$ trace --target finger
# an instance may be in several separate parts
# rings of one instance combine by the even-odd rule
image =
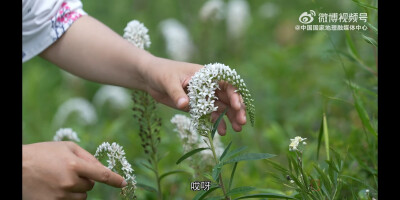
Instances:
[[[226,123],[224,119],[223,118],[218,126],[217,130],[219,135],[223,136],[226,135]]]
[[[98,182],[101,182],[107,184],[111,186],[120,188],[126,186],[126,182],[122,176],[114,172],[113,172],[109,169],[101,164],[95,164],[81,159],[79,163],[80,166],[78,167],[77,171],[80,176],[88,178]]]
[[[239,123],[237,124],[244,125],[245,125],[247,120],[246,119],[246,107],[244,103],[241,103],[241,108],[238,112],[237,110],[236,119],[236,121]]]
[[[189,100],[182,86],[179,82],[171,82],[165,85],[169,86],[166,89],[168,95],[173,101],[178,109],[184,109],[188,106],[189,102]]]
[[[69,191],[74,192],[81,193],[89,191],[93,189],[95,182],[92,180],[88,179],[84,177],[78,177],[78,179],[75,183],[69,190]]]
[[[83,159],[92,163],[101,164],[93,155],[84,149],[77,145],[75,146],[78,146],[73,149],[73,153],[80,158]]]
[[[231,106],[234,110],[239,110],[241,108],[240,97],[239,93],[235,92],[237,89],[233,86],[230,84],[229,83],[226,89],[226,93],[228,97],[229,101],[229,102]]]

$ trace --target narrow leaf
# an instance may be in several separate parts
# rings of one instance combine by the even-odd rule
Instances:
[[[254,194],[242,196],[235,199],[235,200],[242,199],[259,198],[270,198],[287,199],[295,199],[292,197],[288,196],[279,194],[271,193],[261,193],[257,194]]]
[[[376,40],[370,37],[366,36],[363,34],[362,35],[363,39],[368,43],[374,45],[372,46],[378,47],[378,44]]]
[[[225,149],[223,153],[221,155],[219,160],[221,161],[229,150],[230,147],[232,143],[232,140]]]
[[[355,106],[355,107],[360,118],[362,122],[362,123],[367,130],[375,136],[377,137],[377,133],[373,127],[372,128],[372,124],[366,111],[358,97],[355,95],[354,94]]]
[[[238,187],[231,190],[227,193],[227,196],[231,196],[232,195],[245,193],[255,190],[253,189],[257,189],[255,187],[245,186],[241,187]]]
[[[226,155],[223,160],[225,160],[231,157],[232,157],[246,149],[248,148],[246,146],[242,146],[244,147],[241,147],[237,149],[233,150],[226,154]]]
[[[167,176],[170,175],[178,173],[188,173],[188,174],[190,173],[184,170],[172,170],[174,171],[167,172],[163,174],[159,177],[160,181]]]
[[[218,178],[220,173],[221,173],[222,168],[222,164],[220,163],[217,164],[217,166],[216,164],[212,170],[212,174],[211,174],[213,178],[216,182],[218,182]]]
[[[179,157],[178,161],[175,163],[178,164],[189,157],[199,152],[210,148],[197,148],[199,149],[195,149],[185,154],[180,158]]]
[[[230,160],[223,162],[224,166],[226,164],[233,163],[241,161],[253,160],[266,159],[276,156],[276,155],[265,153],[247,153],[238,156]]]
[[[206,190],[208,191],[203,190],[199,192],[194,196],[192,200],[201,200],[203,199],[212,192],[218,188],[220,187],[215,185],[213,186],[211,186],[209,190]]]
[[[323,115],[323,120],[322,118],[320,129],[318,138],[317,155],[317,160],[319,157],[319,153],[322,137],[324,137],[325,142],[325,146],[327,158],[329,160],[330,157],[329,152],[329,135],[328,130],[326,116],[324,112]]]
[[[235,163],[232,170],[229,183],[228,187],[228,191],[229,191],[233,182],[233,178],[235,173],[238,162],[235,162]]]
[[[368,27],[372,30],[373,30],[374,34],[378,34],[378,29],[374,26],[371,24],[367,22]]]
[[[347,30],[345,33],[346,37],[346,43],[349,49],[349,51],[355,58],[359,58],[359,55],[357,50],[356,49],[350,34]]]
[[[221,115],[220,113],[220,115],[214,124],[213,127],[211,134],[212,139],[213,139],[215,134],[217,131],[218,126],[220,122],[223,118],[223,117],[226,113],[228,109],[227,107]]]

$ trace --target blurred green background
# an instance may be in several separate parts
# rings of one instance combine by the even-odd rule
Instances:
[[[166,48],[166,42],[160,28],[160,22],[169,18],[175,18],[187,28],[196,50],[189,62],[204,64],[216,62],[224,63],[237,71],[245,81],[255,100],[256,114],[256,122],[254,128],[248,123],[241,132],[234,132],[228,125],[228,134],[220,139],[226,145],[233,140],[233,147],[248,146],[248,152],[261,152],[278,155],[272,159],[285,165],[290,138],[299,136],[307,138],[307,146],[304,153],[305,167],[311,169],[311,162],[322,162],[325,158],[325,152],[321,146],[320,159],[316,160],[317,139],[323,113],[326,113],[329,128],[330,146],[341,153],[349,152],[346,162],[347,173],[374,185],[374,173],[377,168],[377,151],[376,138],[365,129],[354,104],[352,93],[347,81],[350,79],[359,90],[358,95],[375,130],[377,126],[377,48],[364,40],[363,35],[376,39],[377,34],[370,28],[366,31],[307,31],[295,30],[295,25],[301,25],[298,19],[301,13],[313,10],[318,13],[368,13],[368,22],[377,28],[377,9],[362,7],[367,4],[377,7],[377,1],[354,1],[348,0],[326,1],[316,1],[248,0],[250,19],[248,26],[241,38],[233,39],[228,36],[227,19],[205,22],[200,19],[199,12],[206,1],[202,0],[121,0],[117,1],[107,0],[83,0],[85,12],[99,20],[121,35],[126,24],[133,19],[139,20],[148,28],[152,44],[147,50],[157,56],[169,58]],[[107,104],[100,107],[94,105],[98,120],[93,124],[84,124],[77,114],[69,116],[62,126],[55,126],[53,121],[59,107],[67,100],[76,97],[81,97],[92,103],[96,93],[102,85],[68,75],[56,66],[38,56],[23,64],[23,144],[27,144],[52,140],[55,133],[59,128],[69,127],[76,131],[81,140],[78,144],[93,154],[103,141],[116,142],[122,145],[140,183],[156,185],[150,171],[139,164],[145,158],[138,135],[138,127],[132,116],[132,102],[123,109],[115,109]],[[160,170],[165,172],[174,169],[190,169],[185,162],[175,166],[176,161],[183,153],[181,142],[170,121],[173,115],[181,112],[159,104],[159,113],[162,118],[161,143],[158,150],[166,155],[160,163]],[[253,161],[238,165],[234,186],[254,186],[265,192],[280,192],[288,194],[293,192],[284,187],[282,183],[277,182],[267,173],[274,172],[264,161]],[[178,174],[165,178],[162,183],[165,199],[190,199],[197,193],[190,190],[191,176],[184,174]],[[98,182],[88,194],[88,199],[119,199],[119,190]],[[154,199],[156,195],[138,188],[137,193],[138,199]],[[354,188],[360,191],[364,187],[360,185]]]

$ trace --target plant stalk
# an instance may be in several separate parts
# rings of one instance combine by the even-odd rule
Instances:
[[[216,164],[218,164],[218,162],[219,162],[215,152],[215,147],[214,149],[213,141],[211,137],[211,133],[209,131],[208,133],[208,137],[210,144],[211,149],[213,154],[213,156],[215,160]],[[222,178],[221,172],[219,175],[219,181],[220,181],[219,185],[220,185],[222,190],[224,194],[224,196],[226,200],[230,200],[230,199],[227,195],[224,185]]]

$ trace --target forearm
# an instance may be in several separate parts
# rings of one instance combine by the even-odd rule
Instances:
[[[112,30],[94,18],[89,16],[83,16],[75,22],[61,38],[39,55],[63,69],[71,73],[91,81],[93,81],[105,84],[116,85],[132,89],[136,89],[145,90],[144,78],[143,77],[144,71],[148,63],[155,57],[146,51],[136,47],[124,39]]]

